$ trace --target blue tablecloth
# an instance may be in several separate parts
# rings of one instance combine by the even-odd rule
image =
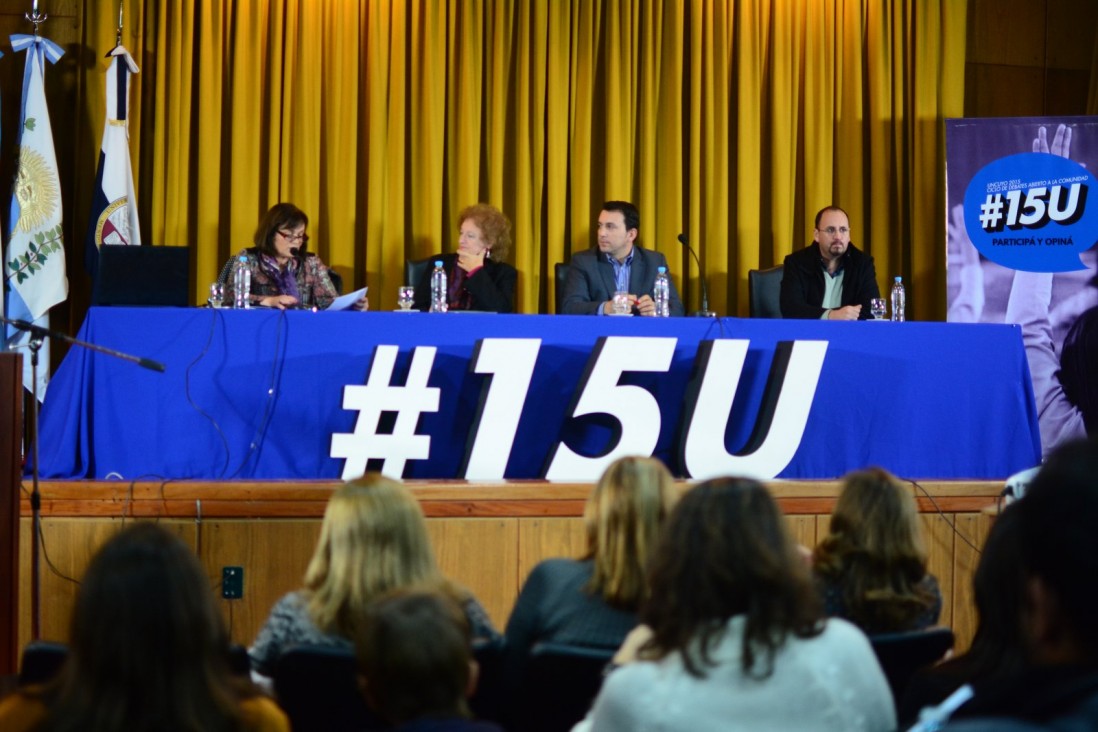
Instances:
[[[365,384],[383,344],[399,347],[393,384],[406,379],[415,346],[437,347],[428,384],[438,388],[438,410],[420,413],[415,434],[430,436],[429,457],[406,461],[405,478],[461,478],[485,391],[495,377],[470,369],[481,339],[541,339],[532,378],[506,465],[505,478],[542,478],[560,442],[581,456],[599,456],[613,449],[623,426],[610,416],[571,417],[579,394],[606,337],[627,336],[675,339],[669,368],[664,373],[625,372],[619,383],[645,388],[659,404],[654,452],[681,477],[690,474],[681,449],[697,391],[690,384],[703,362],[698,349],[707,340],[748,341],[747,356],[735,395],[723,442],[729,455],[743,451],[755,426],[775,357],[784,342],[825,341],[826,351],[802,436],[778,477],[796,479],[834,478],[857,468],[878,464],[903,477],[931,479],[1000,479],[1040,461],[1039,434],[1031,383],[1019,329],[1013,325],[712,319],[664,319],[526,315],[245,311],[162,308],[91,308],[77,338],[165,363],[163,374],[105,355],[74,346],[52,378],[41,414],[40,473],[43,478],[312,479],[341,477],[345,460],[333,456],[333,435],[354,433],[359,411],[344,408],[345,387]],[[392,430],[391,412],[377,431]]]

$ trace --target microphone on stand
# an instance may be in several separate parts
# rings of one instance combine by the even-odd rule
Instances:
[[[716,313],[709,310],[708,303],[708,296],[705,276],[699,259],[696,253],[689,243],[686,233],[680,233],[677,238],[680,243],[690,252],[698,266],[699,271],[699,275],[702,291],[701,309],[692,314],[697,317],[716,317]]]

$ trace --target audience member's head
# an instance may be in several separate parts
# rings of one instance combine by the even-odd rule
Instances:
[[[640,619],[652,629],[653,637],[642,649],[642,656],[660,658],[676,652],[681,653],[687,672],[700,677],[715,663],[710,654],[724,635],[725,623],[737,614],[747,616],[741,657],[744,673],[763,678],[772,674],[774,656],[791,634],[808,638],[821,632],[819,604],[804,562],[789,535],[779,509],[767,490],[756,481],[734,477],[709,480],[686,492],[676,506],[662,534],[651,568],[651,596],[642,609]]]
[[[823,580],[841,584],[844,603],[850,620],[872,633],[913,629],[915,620],[937,599],[920,584],[926,575],[927,557],[916,505],[912,493],[888,472],[878,468],[848,474],[830,520],[829,533],[818,545],[813,554],[813,569]]]
[[[1098,435],[1098,307],[1092,307],[1077,317],[1065,338],[1062,349],[1058,376],[1066,397],[1080,410],[1088,435]]]
[[[654,551],[661,527],[677,499],[677,494],[672,477],[661,461],[647,457],[626,457],[616,461],[607,468],[587,502],[584,514],[587,538],[587,550],[585,558],[593,560],[594,566],[589,589],[599,594],[612,606],[635,610],[648,595],[648,584],[645,574],[649,558]]]
[[[136,523],[110,538],[94,556],[80,584],[72,616],[69,656],[47,703],[51,711],[44,727],[51,730],[164,729],[166,719],[191,729],[225,730],[236,728],[243,682],[231,678],[228,662],[229,639],[208,579],[192,550],[168,530],[152,523]]]
[[[405,589],[384,596],[369,606],[354,639],[361,672],[365,680],[365,692],[370,705],[387,721],[396,724],[427,718],[443,719],[469,716],[466,698],[471,695],[476,683],[476,664],[470,650],[471,634],[468,622],[460,607],[450,598],[440,593]]]
[[[1032,660],[1039,664],[1073,664],[1098,665],[1098,623],[1094,622],[1095,609],[1098,605],[1098,496],[1098,438],[1092,437],[1061,446],[1052,452],[1029,486],[1024,498],[1017,503],[1022,571],[1025,577],[1023,614]]]
[[[402,484],[376,474],[368,474],[342,486],[332,496],[326,509],[319,540],[305,575],[305,586],[310,594],[309,610],[316,625],[323,630],[346,636],[351,633],[356,618],[374,598],[390,590],[416,584],[443,583],[442,577],[432,552],[422,511],[417,501]]]
[[[978,618],[977,630],[967,655],[973,680],[983,678],[1014,673],[1021,668],[1024,658],[1022,642],[1019,636],[1021,610],[1023,598],[1022,572],[1020,568],[1019,513],[1015,506],[1010,506],[995,520],[985,542],[973,580],[974,600]]]

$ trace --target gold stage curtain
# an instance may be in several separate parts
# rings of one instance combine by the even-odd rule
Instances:
[[[641,244],[665,252],[689,310],[699,305],[698,269],[675,238],[685,231],[701,254],[714,311],[747,316],[747,269],[772,265],[811,240],[814,211],[833,202],[850,212],[853,241],[874,255],[882,290],[897,273],[906,280],[914,318],[944,317],[944,118],[962,116],[966,3],[958,0],[224,0],[146,0],[129,4],[124,41],[142,68],[133,102],[131,140],[145,240],[194,247],[198,299],[229,254],[248,244],[260,213],[279,200],[293,201],[310,215],[311,247],[352,285],[369,284],[374,309],[393,309],[405,261],[456,248],[457,210],[480,200],[499,206],[513,222],[518,312],[553,312],[553,264],[590,245],[601,200],[629,198],[641,208]],[[85,3],[91,46],[112,47],[117,15],[107,4]],[[102,120],[101,74],[88,83],[89,117]]]

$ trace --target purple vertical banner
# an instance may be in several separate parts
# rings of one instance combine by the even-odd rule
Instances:
[[[1021,325],[1038,410],[1043,454],[1066,440],[1098,432],[1098,208],[1098,117],[947,119],[946,123],[947,271],[948,321],[1009,323]]]

